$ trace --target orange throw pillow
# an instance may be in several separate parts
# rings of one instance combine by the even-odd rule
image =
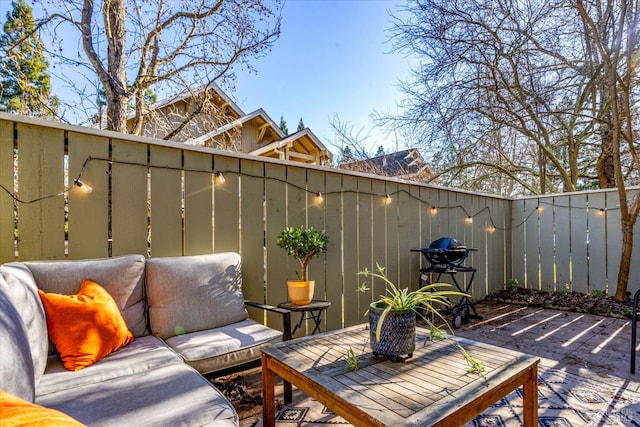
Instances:
[[[0,390],[0,426],[20,426],[43,427],[83,427],[84,425],[67,415],[59,411],[31,403],[19,398],[4,391]]]
[[[63,295],[38,291],[45,309],[49,337],[56,347],[66,369],[76,371],[91,365],[113,352],[134,341],[134,337],[128,329],[116,303],[108,292],[98,284],[87,279],[82,282],[79,292],[75,295]]]

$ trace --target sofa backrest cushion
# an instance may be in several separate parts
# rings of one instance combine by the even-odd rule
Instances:
[[[39,384],[41,378],[46,368],[49,344],[46,320],[44,308],[38,294],[35,280],[30,271],[24,264],[15,262],[0,266],[0,276],[4,280],[8,296],[19,314],[26,329],[31,354],[33,361],[33,367],[35,378],[35,385]]]
[[[244,307],[244,298],[241,287],[241,259],[238,253],[221,253],[197,256],[152,258],[147,261],[146,270],[146,282],[151,330],[154,335],[164,339],[181,334],[210,329],[238,322],[247,318],[248,314]]]
[[[26,328],[8,292],[8,285],[0,275],[0,385],[3,390],[22,399],[33,402],[35,398],[35,380],[33,360],[29,345]]]
[[[45,292],[72,295],[77,293],[84,280],[88,279],[100,284],[111,295],[121,312],[127,326],[135,337],[143,336],[147,333],[146,308],[144,296],[145,257],[141,255],[128,255],[104,259],[68,261],[41,261],[25,262],[33,274],[39,288]]]

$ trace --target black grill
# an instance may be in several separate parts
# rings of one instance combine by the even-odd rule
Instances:
[[[431,266],[420,269],[420,286],[431,283],[431,274],[437,275],[434,283],[438,283],[442,274],[448,274],[459,291],[468,294],[471,289],[472,284],[477,268],[463,265],[468,256],[471,251],[477,251],[477,249],[469,248],[462,244],[457,239],[450,237],[442,237],[435,240],[426,248],[414,250],[422,253]],[[460,300],[452,309],[454,328],[458,328],[463,324],[467,324],[470,318],[482,319],[477,313],[470,297],[464,296]],[[462,289],[456,278],[457,272],[470,273],[465,289]]]
[[[421,249],[422,253],[434,269],[443,270],[455,269],[461,267],[466,258],[468,257],[469,251],[474,249],[469,249],[454,238],[450,237],[442,237],[432,242],[428,248]]]

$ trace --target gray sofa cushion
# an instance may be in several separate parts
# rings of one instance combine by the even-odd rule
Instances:
[[[215,329],[196,332],[174,337],[168,339],[167,344],[182,356],[187,363],[203,374],[242,364],[260,358],[260,347],[270,343],[281,342],[283,333],[260,324],[252,319],[247,319],[243,321]]]
[[[49,343],[45,313],[41,300],[37,292],[37,287],[34,279],[29,269],[23,263],[11,263],[0,266],[0,275],[6,282],[8,294],[20,315],[26,328],[33,364],[36,386],[38,385],[46,367]]]
[[[165,339],[173,336],[215,328],[241,321],[247,318],[248,314],[244,307],[244,299],[241,287],[241,269],[240,255],[233,253],[214,254],[197,256],[154,258],[148,260],[146,266],[146,281],[151,329],[153,334]]]
[[[145,258],[141,255],[128,255],[106,259],[69,261],[43,261],[25,262],[31,271],[39,288],[45,292],[69,295],[77,293],[84,279],[90,279],[99,284],[112,296],[118,306],[129,329],[135,337],[143,336],[147,332],[144,295],[144,286]]]
[[[134,342],[102,359],[96,363],[79,371],[69,371],[65,369],[58,355],[50,356],[46,371],[36,391],[38,398],[44,395],[113,379],[134,374],[172,364],[183,364],[183,360],[161,340],[152,336],[138,337]]]
[[[239,424],[237,413],[225,397],[208,381],[186,364],[174,364],[72,389],[36,397],[36,403],[59,410],[88,425],[95,426],[134,426],[138,427],[151,426],[197,426],[214,425],[222,427],[227,426],[235,426]]]
[[[0,388],[8,393],[30,402],[34,402],[35,390],[35,382],[33,361],[29,345],[26,328],[23,323],[22,319],[15,307],[8,294],[8,285],[0,275]]]

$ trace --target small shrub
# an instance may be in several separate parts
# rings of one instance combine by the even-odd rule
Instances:
[[[508,281],[505,288],[511,292],[515,292],[517,290],[518,286],[519,283],[517,279],[513,278],[509,280]]]

